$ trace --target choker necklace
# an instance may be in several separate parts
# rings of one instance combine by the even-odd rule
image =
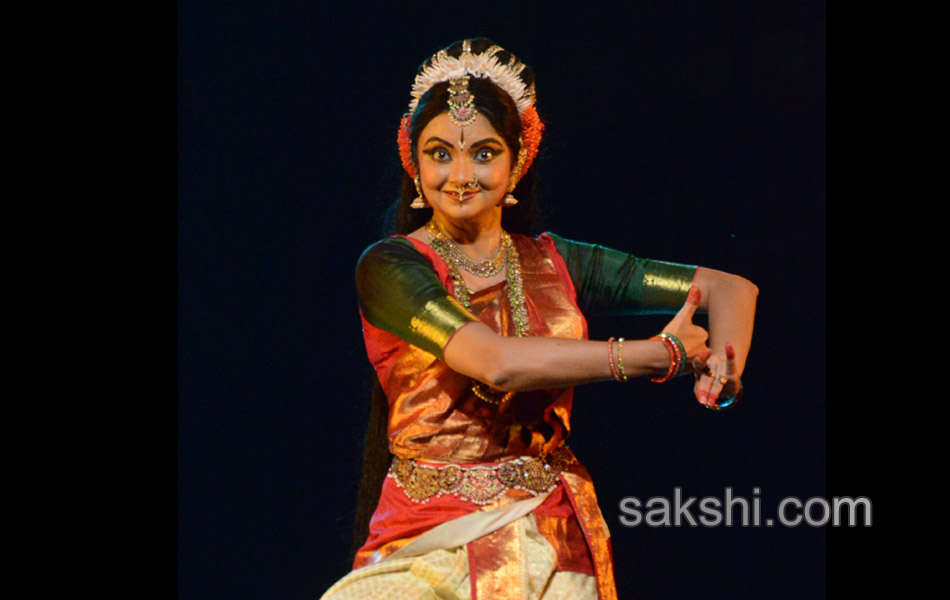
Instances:
[[[519,254],[508,233],[503,231],[499,252],[501,265],[507,265],[507,296],[515,326],[515,335],[520,338],[528,335],[528,319],[523,290],[523,285]],[[470,307],[470,293],[461,274],[459,261],[452,250],[453,246],[459,255],[461,251],[457,245],[444,234],[432,220],[427,225],[432,247],[446,263],[454,283],[453,295],[466,309]],[[499,405],[510,400],[516,393],[512,391],[505,392],[475,381],[472,387],[473,392],[483,401]],[[488,263],[497,259],[489,259]]]
[[[430,220],[426,227],[427,232],[433,243],[433,247],[446,255],[442,258],[448,257],[447,262],[451,262],[461,269],[481,278],[488,278],[499,274],[506,264],[507,250],[511,245],[511,239],[507,232],[502,231],[500,244],[493,257],[485,260],[479,261],[470,258],[464,254],[458,244],[444,234],[434,221]],[[441,250],[435,246],[441,246]]]

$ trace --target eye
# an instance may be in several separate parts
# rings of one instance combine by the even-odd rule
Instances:
[[[475,156],[475,159],[481,162],[488,162],[494,159],[501,152],[492,148],[486,147],[478,150]]]
[[[451,160],[451,156],[448,151],[448,150],[442,147],[437,147],[424,151],[424,153],[430,156],[434,161],[439,162],[448,162]]]

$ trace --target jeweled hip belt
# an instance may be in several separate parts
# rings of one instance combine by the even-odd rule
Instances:
[[[484,505],[501,496],[509,488],[519,489],[537,496],[551,491],[556,487],[560,472],[575,459],[569,450],[559,448],[551,453],[540,457],[521,457],[490,465],[467,466],[456,464],[434,465],[421,464],[410,458],[395,457],[388,474],[413,502],[427,502],[430,498],[446,494],[451,494],[480,505]]]

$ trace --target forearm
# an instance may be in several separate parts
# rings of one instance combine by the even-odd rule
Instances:
[[[725,356],[725,344],[730,341],[735,350],[737,371],[740,376],[743,372],[751,342],[758,288],[745,278],[719,271],[700,267],[696,272],[693,283],[701,289],[702,297],[700,308],[708,311],[709,331],[709,346],[714,354]]]
[[[444,358],[449,367],[458,372],[502,390],[517,391],[569,386],[611,379],[612,375],[607,356],[607,342],[538,337],[517,338],[500,336],[482,323],[472,322],[459,329],[444,349]],[[630,377],[645,375],[657,376],[666,372],[670,364],[669,354],[662,342],[652,340],[624,340],[622,361],[625,374]],[[615,357],[619,346],[615,341],[613,351]]]

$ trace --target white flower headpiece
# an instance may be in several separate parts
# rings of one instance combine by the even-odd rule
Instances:
[[[526,67],[511,54],[508,63],[502,63],[495,55],[505,50],[495,44],[478,54],[472,54],[470,40],[463,40],[461,53],[458,58],[449,56],[445,50],[438,51],[415,78],[411,93],[412,99],[409,105],[409,111],[401,118],[397,136],[397,143],[401,162],[410,179],[418,176],[413,163],[410,136],[413,115],[418,106],[419,99],[435,85],[444,82],[452,82],[448,105],[450,118],[458,125],[469,124],[477,114],[467,87],[467,78],[472,77],[487,78],[511,97],[521,120],[520,148],[516,164],[512,171],[509,193],[532,164],[537,155],[544,128],[535,108],[536,96],[534,84],[526,85],[519,75]]]
[[[519,76],[525,65],[517,61],[513,54],[507,63],[500,62],[494,55],[505,50],[495,44],[479,54],[471,54],[470,40],[464,40],[460,57],[449,56],[444,49],[437,52],[426,67],[416,76],[411,92],[412,99],[409,104],[409,114],[414,113],[421,97],[436,84],[465,76],[487,78],[507,93],[513,100],[520,115],[535,102],[535,94],[534,85],[526,86]]]

